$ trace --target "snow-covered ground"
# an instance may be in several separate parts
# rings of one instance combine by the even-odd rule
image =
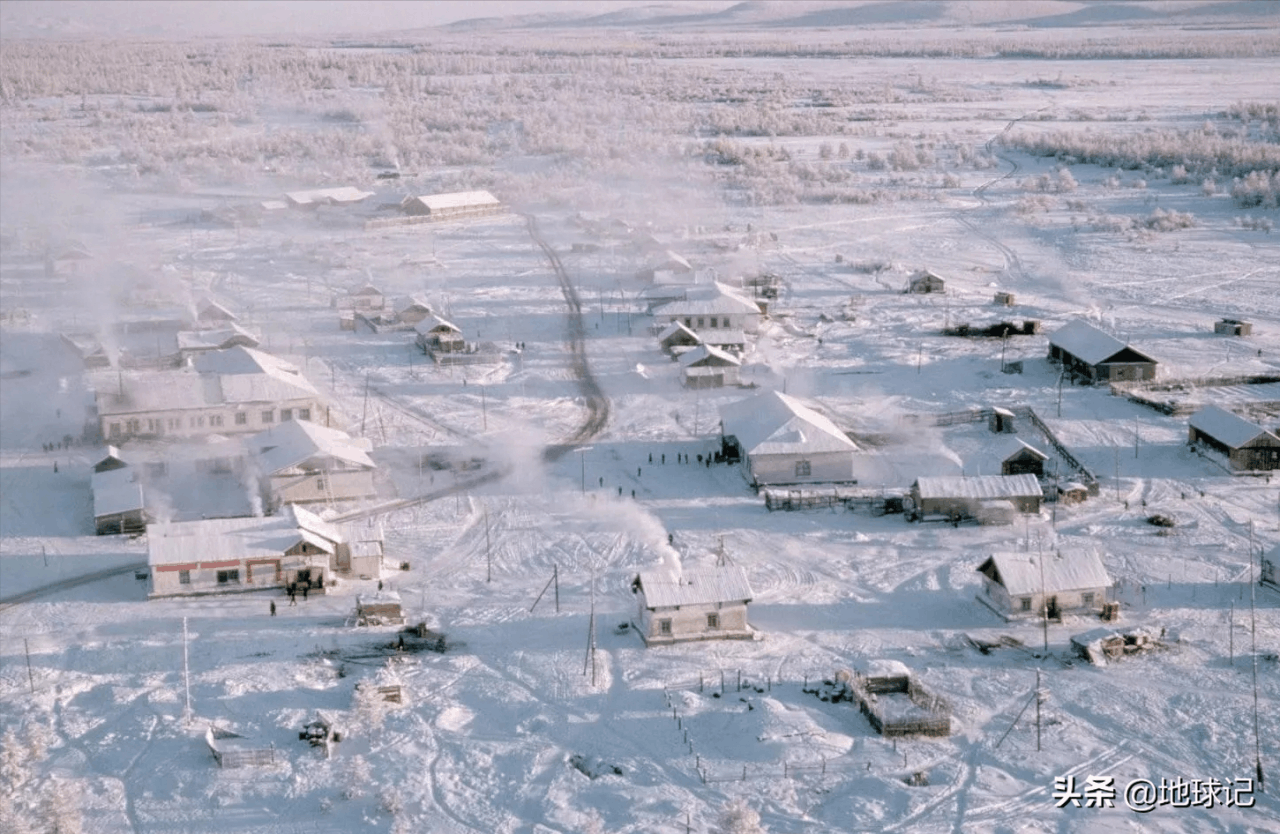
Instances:
[[[877,133],[740,138],[816,161],[823,141],[886,154],[902,136],[949,130],[955,143],[998,155],[994,169],[959,165],[876,180],[875,188],[928,195],[862,204],[748,204],[698,161],[641,182],[632,164],[575,192],[547,158],[513,152],[500,165],[505,182],[522,184],[511,214],[474,221],[370,230],[338,208],[235,227],[199,220],[200,210],[275,198],[293,183],[176,182],[40,157],[5,156],[0,423],[0,642],[1,820],[21,832],[80,811],[85,832],[360,831],[637,832],[713,831],[729,801],[745,797],[768,831],[1280,831],[1274,786],[1250,808],[1204,807],[1054,808],[1054,778],[1233,780],[1255,776],[1254,639],[1257,645],[1258,736],[1270,786],[1280,768],[1280,594],[1251,586],[1257,555],[1280,544],[1280,481],[1234,476],[1186,447],[1186,417],[1168,417],[1097,388],[1063,386],[1046,358],[1048,332],[1083,315],[1160,359],[1162,379],[1280,373],[1280,247],[1273,232],[1239,226],[1236,217],[1276,218],[1276,209],[1248,209],[1153,173],[1070,164],[1077,188],[1029,206],[1026,179],[1054,173],[1056,163],[987,143],[1005,130],[1057,129],[1087,112],[1091,131],[1198,126],[1235,100],[1275,96],[1276,57],[1167,61],[879,58],[703,57],[695,52],[659,70],[680,78],[720,72],[745,89],[755,84],[920,88],[918,96],[865,113]],[[64,329],[99,326],[122,313],[105,277],[118,261],[135,264],[182,298],[212,290],[235,306],[270,351],[297,362],[327,397],[335,424],[370,438],[397,496],[448,494],[388,515],[384,583],[401,593],[412,619],[447,635],[447,652],[395,653],[395,629],[347,626],[360,579],[294,606],[265,593],[149,601],[133,567],[146,561],[145,539],[93,536],[88,475],[101,447],[57,442],[80,435],[91,383],[56,337]],[[721,274],[773,272],[783,289],[743,366],[743,381],[809,398],[865,443],[879,481],[859,486],[900,490],[922,475],[996,472],[983,426],[910,424],[903,416],[1029,404],[1101,483],[1100,496],[1001,527],[940,526],[844,511],[768,512],[735,467],[675,463],[718,450],[718,408],[750,390],[685,390],[635,297],[648,256],[577,226],[575,213],[601,206]],[[1072,551],[1096,547],[1117,584],[1123,623],[1165,629],[1167,648],[1097,668],[1072,656],[1068,639],[1096,621],[1003,623],[978,601],[980,563],[995,550]],[[662,561],[707,567],[723,556],[748,570],[757,640],[647,648],[630,631],[633,575]],[[873,658],[896,658],[955,708],[949,739],[885,741],[849,703],[827,703],[802,690]],[[504,352],[498,365],[435,367],[412,347],[412,332],[341,331],[330,297],[368,278],[390,296],[421,293],[473,341],[494,341]],[[567,298],[522,214],[531,215],[578,290],[589,369],[609,402],[604,430],[563,448],[587,420],[587,393],[575,371]],[[65,233],[99,254],[61,284],[44,279],[34,193],[55,180]],[[272,767],[219,771],[203,740],[210,724],[275,750]],[[1100,231],[1090,216],[1148,218],[1157,207],[1194,213],[1192,229]],[[1000,340],[942,336],[945,326],[1040,319],[1045,333]],[[328,760],[296,734],[319,711],[336,717],[345,735]],[[354,685],[366,679],[404,684],[404,705],[357,710]],[[947,277],[945,296],[904,295],[908,272],[929,266]],[[1224,315],[1253,321],[1251,338],[1214,337],[1211,323]],[[422,466],[428,455],[485,460],[476,472]],[[5,104],[5,126],[36,137],[42,126]],[[1018,642],[982,655],[970,639]],[[1172,531],[1145,522],[1156,511],[1178,519]],[[1012,309],[990,304],[997,289],[1017,293]],[[1041,676],[1040,726],[1028,704]],[[389,203],[404,189],[371,183]],[[1021,120],[1048,107],[1059,121]]]

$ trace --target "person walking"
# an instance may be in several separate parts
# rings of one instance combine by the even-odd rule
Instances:
[[[270,616],[275,617],[277,613],[276,605],[274,601],[270,601]]]

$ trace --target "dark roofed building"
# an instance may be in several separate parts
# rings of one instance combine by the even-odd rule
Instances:
[[[1217,406],[1210,405],[1205,407],[1190,418],[1188,443],[1205,445],[1227,456],[1231,469],[1239,471],[1267,471],[1280,469],[1280,437],[1235,414]]]
[[[1049,358],[1061,364],[1065,372],[1096,382],[1155,379],[1158,362],[1085,321],[1077,319],[1063,326],[1050,337]]]

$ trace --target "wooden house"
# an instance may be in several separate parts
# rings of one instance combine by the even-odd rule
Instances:
[[[121,460],[115,447],[108,447],[108,455],[95,466],[91,478],[91,487],[93,498],[93,510],[96,535],[134,534],[143,532],[149,519],[146,509],[144,492],[136,470]]]
[[[133,438],[190,437],[254,432],[292,418],[308,420],[322,412],[319,393],[294,365],[252,348],[236,347],[227,350],[207,351],[193,357],[192,367],[175,370],[110,375],[99,380],[96,399],[101,435],[111,443]]]
[[[372,312],[380,311],[386,306],[386,299],[383,293],[369,282],[341,296],[335,296],[332,303],[333,307],[341,311],[349,311]]]
[[[400,324],[416,325],[433,314],[432,308],[425,300],[418,296],[405,296],[397,299],[393,308],[395,321]]]
[[[1100,614],[1112,581],[1097,553],[1087,550],[1065,556],[1060,554],[997,553],[985,560],[976,570],[983,575],[983,591],[977,599],[1007,619],[1046,616],[1053,619],[1064,613]]]
[[[704,344],[695,347],[681,354],[678,360],[682,367],[682,381],[686,388],[715,388],[739,384],[741,361],[738,357],[721,349]]]
[[[1016,302],[1016,297],[1014,293],[1010,292],[996,292],[994,296],[994,303],[999,306],[1014,306]]]
[[[1155,379],[1158,364],[1156,360],[1140,352],[1083,320],[1076,319],[1063,326],[1050,337],[1049,359],[1060,364],[1065,372],[1092,382],[1135,381]]]
[[[677,575],[666,571],[647,571],[639,573],[632,582],[632,591],[637,595],[637,613],[634,625],[648,646],[696,640],[723,639],[753,639],[753,631],[748,623],[747,610],[753,594],[743,568],[734,565],[696,570],[687,570]]]
[[[669,324],[658,334],[658,343],[660,348],[674,358],[683,352],[702,344],[702,340],[700,336],[681,322],[677,321]]]
[[[381,564],[381,529],[355,525],[339,526],[326,521],[300,507],[291,504],[279,516],[235,518],[153,524],[148,529],[148,554],[152,598],[237,592],[294,586],[315,593],[323,593],[329,578],[336,574],[361,575],[376,574]],[[366,555],[363,562],[355,557],[354,543],[378,543],[376,561]],[[363,547],[358,549],[366,554],[371,548]]]
[[[913,294],[945,293],[945,279],[930,270],[925,270],[911,277],[909,284],[909,292]]]
[[[1203,408],[1191,417],[1189,423],[1189,443],[1193,445],[1202,444],[1226,456],[1232,471],[1268,471],[1280,469],[1280,437],[1264,428],[1218,406],[1211,405]]]
[[[985,504],[1008,502],[1022,513],[1035,513],[1039,511],[1043,496],[1043,490],[1037,478],[1029,474],[1012,475],[919,477],[910,489],[916,518],[939,517],[954,519],[980,517]]]
[[[427,354],[445,353],[459,353],[467,351],[467,345],[460,328],[439,316],[431,315],[418,322],[415,326],[415,344]]]
[[[374,478],[377,467],[368,454],[368,441],[355,441],[344,431],[318,425],[309,421],[294,419],[274,426],[250,438],[247,442],[261,480],[261,488],[267,507],[275,508],[285,504],[352,501],[377,497]]]
[[[1224,318],[1215,322],[1214,329],[1215,334],[1233,336],[1247,336],[1252,335],[1253,326],[1251,322],[1236,319]]]
[[[720,408],[723,453],[728,460],[740,462],[749,481],[756,486],[770,485],[855,482],[853,468],[858,446],[829,419],[796,399],[777,392],[769,391]]]
[[[695,271],[691,264],[685,258],[671,250],[666,250],[647,267],[638,273],[637,277],[644,281],[660,284],[685,284],[694,282]]]
[[[1007,476],[1012,475],[1029,474],[1041,479],[1044,474],[1044,464],[1048,457],[1045,453],[1015,437],[1011,437],[998,444],[997,454],[1001,462],[1001,474]]]
[[[445,220],[492,215],[504,211],[504,205],[489,192],[484,190],[407,197],[401,204],[401,211],[410,216],[426,217],[432,220]]]
[[[197,305],[194,322],[196,327],[200,329],[219,328],[224,328],[238,321],[238,317],[224,305],[211,299],[204,299]]]

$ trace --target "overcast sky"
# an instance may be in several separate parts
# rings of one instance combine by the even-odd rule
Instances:
[[[320,35],[390,31],[440,25],[464,19],[547,12],[575,12],[587,15],[614,11],[626,7],[652,5],[702,7],[713,11],[733,4],[715,0],[687,0],[656,3],[639,0],[137,0],[1,0],[0,5],[0,32],[5,37],[24,37],[41,34],[131,34],[157,36]]]

